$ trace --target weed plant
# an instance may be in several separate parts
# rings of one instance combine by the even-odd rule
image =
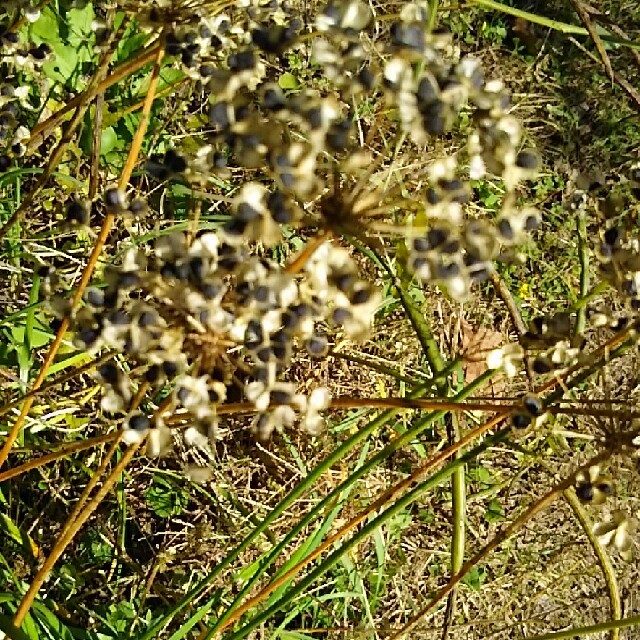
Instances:
[[[133,638],[502,638],[635,637],[640,620],[634,557],[640,449],[640,414],[637,409],[640,292],[638,91],[622,63],[638,64],[639,40],[618,15],[572,0],[559,16],[484,0],[459,8],[424,2],[241,0],[86,1],[6,1],[0,9],[0,228],[2,287],[0,513],[0,631],[12,639]],[[586,62],[604,75],[579,87],[610,141],[586,138],[584,119],[562,83],[571,65]],[[589,103],[604,80],[623,118],[614,126],[609,102]],[[528,82],[535,74],[556,79],[540,89]]]

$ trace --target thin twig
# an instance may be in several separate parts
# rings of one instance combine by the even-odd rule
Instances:
[[[31,390],[26,394],[7,403],[0,408],[0,416],[4,415],[14,408],[20,405],[28,399],[35,399],[36,396],[45,392],[93,369],[103,363],[112,359],[116,355],[112,352],[108,352],[99,358],[91,361],[62,375],[48,383]]]
[[[93,130],[90,171],[88,195],[89,201],[94,199],[98,191],[100,176],[100,164],[103,112],[105,100],[104,91],[97,93],[94,106],[95,112],[93,122]]]
[[[590,18],[588,10],[586,9],[581,0],[570,0],[579,17],[585,27],[589,33],[600,56],[601,61],[607,73],[612,81],[615,81],[615,75],[608,55],[601,39]]]
[[[614,71],[613,74],[613,78],[616,83],[621,86],[632,99],[635,109],[640,111],[640,92],[624,77]],[[603,64],[602,61],[587,49],[579,42],[574,38],[570,37],[569,40],[593,61],[601,65]]]
[[[31,148],[41,143],[46,137],[50,130],[60,125],[66,114],[85,100],[89,102],[99,93],[104,91],[118,82],[125,77],[138,70],[156,58],[161,47],[159,45],[145,51],[140,57],[126,63],[117,68],[107,77],[103,80],[90,92],[89,89],[68,102],[65,106],[51,116],[46,120],[39,124],[32,130],[28,145]]]
[[[91,448],[98,445],[108,443],[118,438],[118,432],[113,432],[108,434],[74,442],[66,445],[62,445],[59,449],[43,456],[29,460],[29,461],[0,473],[0,483],[9,480],[26,472],[47,464],[74,453]]]

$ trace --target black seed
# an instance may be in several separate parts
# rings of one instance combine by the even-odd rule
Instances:
[[[525,429],[531,424],[532,420],[530,415],[522,413],[515,413],[512,417],[511,421],[514,428],[519,429]]]
[[[263,363],[268,363],[271,359],[272,353],[270,348],[269,347],[265,347],[261,349],[256,353],[256,358]]]
[[[270,399],[274,404],[281,405],[289,404],[291,401],[291,395],[289,392],[280,390],[273,390],[270,394]]]
[[[117,281],[118,283],[118,287],[127,289],[128,288],[132,288],[139,284],[140,280],[137,274],[133,272],[122,272],[119,276]]]
[[[621,288],[624,293],[630,296],[637,294],[637,288],[634,280],[630,279],[627,279],[622,282]]]
[[[95,343],[99,337],[100,333],[98,330],[92,329],[86,328],[88,329],[81,329],[77,334],[78,339],[87,347],[89,347]]]
[[[347,320],[352,317],[351,311],[347,309],[338,307],[332,313],[332,318],[333,322],[337,324],[341,324]]]
[[[326,352],[328,346],[327,337],[320,335],[316,335],[306,341],[305,346],[307,350],[310,355],[318,357],[323,356]]]
[[[272,345],[271,349],[274,356],[276,360],[281,361],[287,359],[289,353],[289,349],[287,345]]]
[[[461,180],[457,179],[447,180],[442,178],[439,182],[439,186],[445,191],[450,192],[454,192],[459,190],[463,188],[463,184]]]
[[[295,329],[298,324],[298,318],[294,312],[287,311],[282,314],[281,319],[282,324],[284,329],[289,331]]]
[[[161,370],[159,365],[151,365],[145,373],[145,380],[152,384],[156,382],[160,376]]]
[[[220,102],[211,106],[209,116],[209,120],[211,124],[219,127],[224,128],[228,127],[230,123],[228,113],[228,104],[225,102]]]
[[[102,364],[98,367],[98,371],[100,375],[104,382],[108,384],[114,385],[118,382],[120,374],[118,369],[114,363],[110,362]]]
[[[419,258],[415,258],[412,262],[412,266],[414,270],[419,271],[423,269],[424,267],[428,266],[428,261],[427,259],[422,257],[417,257]]]
[[[526,411],[532,416],[538,416],[542,413],[543,409],[543,405],[539,397],[532,394],[527,394],[523,399],[523,405]]]
[[[357,76],[357,78],[361,85],[366,89],[372,89],[375,83],[375,77],[371,70],[367,67],[362,68]]]
[[[317,129],[321,127],[323,122],[322,117],[322,112],[320,108],[312,108],[307,114],[307,119],[309,123],[313,129]]]
[[[535,316],[530,323],[530,328],[532,332],[541,335],[546,333],[548,328],[547,319],[545,316]]]
[[[227,165],[227,158],[223,153],[219,152],[215,152],[213,155],[212,160],[213,167],[217,169],[224,169]]]
[[[255,66],[256,61],[254,53],[249,50],[245,50],[245,51],[234,53],[228,57],[227,62],[230,69],[234,71],[239,71],[253,69]]]
[[[138,198],[133,200],[129,206],[129,210],[133,215],[137,217],[141,215],[146,211],[147,207],[146,203],[142,198]]]
[[[615,227],[609,228],[604,234],[604,241],[607,245],[614,246],[620,238],[620,231]]]
[[[429,78],[423,78],[420,82],[417,90],[416,95],[419,101],[425,104],[429,104],[435,101],[438,97],[438,93],[437,89]]]
[[[105,191],[104,200],[105,204],[108,210],[120,209],[123,208],[125,198],[123,192],[116,188],[110,188]]]
[[[261,213],[251,205],[247,203],[243,202],[238,206],[237,210],[237,214],[240,219],[245,222],[251,222],[261,217]]]
[[[195,256],[189,260],[188,264],[188,268],[190,273],[190,279],[196,282],[200,282],[204,276],[205,271],[205,267],[203,259],[199,256]]]
[[[251,112],[249,106],[250,105],[242,105],[236,107],[234,113],[235,119],[237,122],[242,121],[248,118]]]
[[[300,318],[304,318],[312,313],[312,309],[309,305],[304,303],[294,305],[289,309]]]
[[[181,55],[181,61],[183,65],[189,68],[193,68],[196,64],[194,57],[189,51],[183,51]]]
[[[451,255],[455,254],[459,252],[461,246],[459,240],[452,240],[441,246],[440,250],[442,254]]]
[[[38,48],[34,48],[30,49],[29,54],[36,60],[41,61],[45,59],[46,57],[46,52],[41,50]]]
[[[515,234],[512,227],[510,222],[505,218],[501,218],[498,222],[497,226],[499,231],[503,238],[507,240],[513,240]]]
[[[286,107],[286,102],[282,94],[275,89],[271,88],[265,91],[264,94],[262,103],[263,107],[269,110],[276,112],[281,110]]]
[[[531,150],[524,150],[517,154],[516,161],[516,165],[521,168],[529,170],[534,170],[538,169],[539,165],[539,159],[538,154]]]
[[[170,177],[170,173],[166,167],[160,162],[159,162],[153,157],[144,164],[144,171],[154,178],[158,180],[163,181]]]
[[[438,136],[444,133],[446,126],[445,115],[444,117],[445,106],[440,102],[435,102],[428,105],[423,116],[423,125],[426,131],[432,135]]]
[[[275,192],[270,194],[267,200],[267,206],[272,215],[273,220],[281,224],[289,224],[293,218],[292,212],[288,207],[287,197],[280,191]]]
[[[453,262],[448,264],[439,264],[437,268],[437,273],[438,277],[445,280],[447,279],[456,277],[460,275],[460,267],[457,263]]]
[[[224,226],[224,231],[230,235],[235,236],[239,236],[243,235],[246,230],[249,223],[239,218],[234,218],[228,222]]]
[[[11,166],[11,160],[8,156],[4,155],[0,155],[0,172],[3,172],[8,170]]]
[[[165,48],[166,52],[170,55],[177,55],[181,52],[182,48],[182,44],[174,33],[167,33],[165,36]]]
[[[145,328],[156,324],[157,320],[157,316],[154,312],[148,311],[144,311],[140,316],[138,320],[139,326]]]
[[[596,485],[597,489],[599,490],[606,495],[612,495],[613,493],[613,488],[611,484],[609,483],[603,482]]]
[[[184,172],[187,167],[186,161],[174,150],[170,149],[165,153],[164,162],[168,169],[174,173],[180,173]]]
[[[273,25],[268,28],[258,28],[253,30],[252,35],[252,39],[253,43],[265,52],[275,54],[280,53],[288,47],[295,34],[284,26],[278,25]]]
[[[79,202],[75,201],[69,204],[66,211],[66,221],[72,224],[85,225],[89,224],[89,213],[85,206]]]
[[[528,215],[525,221],[525,229],[530,232],[536,230],[539,225],[539,220],[537,216],[533,215]]]
[[[576,494],[579,498],[579,499],[583,501],[588,502],[592,500],[594,495],[593,486],[589,483],[584,483],[579,485],[575,487]]]
[[[125,312],[121,310],[115,310],[107,315],[107,319],[110,324],[118,326],[127,326],[130,322],[129,316]]]
[[[107,308],[112,308],[116,306],[118,302],[118,292],[114,288],[109,290],[105,291],[104,302],[104,306]]]
[[[105,294],[102,290],[94,288],[89,288],[85,296],[86,301],[93,306],[98,307],[103,307],[105,302]]]
[[[427,202],[432,205],[435,205],[441,202],[442,199],[434,187],[430,187],[427,189],[426,196]]]
[[[170,378],[176,375],[178,371],[178,368],[176,363],[169,361],[165,361],[162,365],[162,369],[166,376]]]
[[[216,298],[220,292],[220,288],[218,285],[211,283],[205,283],[199,288],[204,297],[209,300]]]
[[[346,273],[348,274],[341,274],[332,278],[335,285],[339,290],[346,293],[351,289],[354,284],[356,280],[355,275]]]
[[[259,285],[261,286],[256,287],[253,294],[254,299],[258,302],[263,303],[267,302],[269,300],[271,293],[270,288],[264,285]]]
[[[144,431],[150,428],[150,421],[148,417],[142,414],[134,414],[129,418],[128,425],[129,428],[138,431]]]
[[[398,22],[392,25],[390,31],[391,40],[394,45],[400,47],[405,47],[419,51],[424,48],[424,41],[425,35],[422,26],[418,24],[410,24],[406,25]]]
[[[533,363],[533,369],[535,373],[540,374],[544,374],[549,372],[554,369],[552,362],[548,359],[544,357],[540,356],[535,359]]]
[[[438,228],[434,228],[427,231],[426,239],[429,245],[429,249],[433,249],[438,247],[446,241],[448,237],[448,232],[442,229]]]
[[[369,289],[361,289],[354,292],[349,298],[351,303],[355,305],[365,304],[369,301],[371,297],[371,293]]]
[[[251,320],[248,324],[245,333],[244,340],[244,344],[247,349],[252,350],[256,349],[263,343],[264,337],[262,326],[258,320]]]

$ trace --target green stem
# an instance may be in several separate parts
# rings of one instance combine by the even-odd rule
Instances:
[[[395,451],[413,440],[431,424],[445,415],[447,411],[433,411],[417,422],[414,427],[398,437],[353,473],[340,485],[326,496],[310,513],[291,529],[278,546],[274,548],[261,566],[227,610],[213,626],[208,637],[216,631],[231,615],[235,607],[241,602],[262,573],[295,538],[302,531],[311,523],[334,498],[350,487],[358,480],[387,458]],[[461,400],[487,381],[493,372],[486,372],[460,392],[453,400]],[[387,410],[372,422],[381,421],[386,422],[389,418]],[[415,391],[412,395],[417,395]]]
[[[468,0],[468,4],[482,7],[509,14],[526,20],[533,23],[556,30],[564,34],[570,34],[588,36],[590,35],[586,28],[562,22],[512,7],[493,0]],[[627,41],[609,36],[601,35],[601,40],[614,44],[640,49],[640,42]]]
[[[399,498],[386,510],[374,518],[351,538],[329,555],[326,559],[279,600],[265,611],[251,619],[246,625],[230,636],[227,640],[240,640],[248,636],[253,630],[304,592],[320,577],[335,565],[344,553],[369,536],[386,521],[396,515],[415,501],[426,491],[437,486],[450,477],[454,471],[472,461],[479,455],[489,448],[498,444],[510,434],[510,430],[505,429],[488,438],[484,442],[456,460],[450,463],[443,469],[433,475],[403,496]],[[215,632],[213,628],[205,638],[209,639]]]
[[[580,299],[587,299],[589,288],[589,260],[587,236],[586,216],[584,211],[580,211],[578,216],[577,227],[579,248],[580,270]],[[582,305],[578,310],[577,314],[576,333],[580,335],[584,334],[586,323],[586,306]]]
[[[615,621],[610,621],[582,627],[539,635],[527,638],[527,640],[562,640],[575,638],[579,640],[585,636],[615,629],[620,629],[634,626],[640,626],[640,614]]]
[[[162,628],[180,611],[205,592],[223,570],[231,564],[292,504],[305,493],[317,480],[338,463],[353,449],[363,442],[397,413],[395,409],[385,411],[364,427],[360,429],[319,464],[275,506],[241,543],[225,557],[208,576],[201,581],[160,620],[143,635],[140,640],[150,640],[156,637]],[[213,632],[228,618],[234,608],[248,592],[266,569],[293,539],[311,523],[348,488],[377,465],[398,449],[409,443],[433,422],[445,415],[446,411],[435,411],[430,413],[417,423],[414,427],[395,439],[319,502],[299,523],[292,528],[281,542],[270,553],[235,599],[224,615],[214,623]],[[462,399],[469,395],[489,380],[493,372],[488,371],[473,382],[456,399]],[[412,399],[418,397],[426,391],[425,387],[421,387],[411,394]]]
[[[564,491],[565,497],[575,514],[587,536],[595,552],[603,572],[609,593],[611,609],[611,613],[613,620],[621,620],[622,616],[622,610],[619,589],[614,568],[610,557],[606,550],[601,544],[593,532],[593,527],[586,512],[572,487]],[[612,628],[610,631],[610,640],[618,640],[619,636],[619,628]]]

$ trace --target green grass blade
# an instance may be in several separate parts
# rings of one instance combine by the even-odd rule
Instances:
[[[494,0],[469,0],[469,4],[501,12],[521,18],[533,23],[558,31],[564,34],[588,36],[590,35],[587,29],[583,27],[566,23],[532,13],[503,4]],[[600,35],[601,40],[613,44],[630,47],[636,49],[640,49],[640,42],[628,41],[606,35]]]
[[[488,438],[484,442],[456,460],[452,461],[444,468],[431,476],[399,499],[390,507],[372,520],[330,555],[308,575],[304,578],[281,600],[250,620],[245,626],[230,636],[227,640],[240,640],[246,637],[258,626],[267,620],[300,595],[325,573],[334,566],[347,551],[370,535],[385,522],[420,497],[424,492],[437,486],[450,477],[457,468],[462,467],[492,446],[496,445],[507,437],[511,431],[505,429]],[[205,638],[210,638],[216,632],[212,630]]]
[[[325,507],[333,501],[334,497],[352,485],[381,462],[387,459],[391,453],[408,444],[431,424],[445,415],[446,411],[434,411],[417,421],[416,425],[400,436],[374,456],[364,465],[353,473],[340,485],[330,493],[296,525],[292,527],[288,534],[272,552],[265,562],[263,570],[271,563],[304,528],[310,524]],[[253,580],[248,583],[232,604],[229,609],[212,627],[212,633],[216,631],[230,616],[235,606],[240,603],[261,573],[257,571]],[[453,398],[460,401],[472,393],[491,377],[492,372],[486,372]],[[394,414],[390,412],[385,412],[371,422],[385,422]],[[410,397],[415,397],[413,393]]]
[[[308,476],[291,491],[238,546],[223,559],[213,572],[197,585],[160,620],[143,635],[139,640],[151,640],[173,617],[204,592],[222,571],[238,558],[240,554],[296,500],[304,494],[324,473],[338,462],[350,451],[364,441],[396,414],[395,410],[383,412],[364,427],[360,429],[310,472]],[[274,548],[265,561],[264,565],[257,571],[234,601],[233,606],[247,593],[261,574],[299,533],[319,516],[327,506],[334,502],[343,491],[354,483],[397,449],[409,443],[433,422],[443,416],[445,412],[440,411],[430,413],[417,423],[415,427],[400,436],[387,446],[340,485],[333,490],[321,501],[296,525],[292,527],[286,537]],[[462,399],[472,393],[490,379],[493,372],[486,372],[464,390],[456,399]],[[232,610],[231,606],[229,611],[215,623],[214,629],[224,622]],[[419,397],[424,388],[416,390],[410,397]]]

